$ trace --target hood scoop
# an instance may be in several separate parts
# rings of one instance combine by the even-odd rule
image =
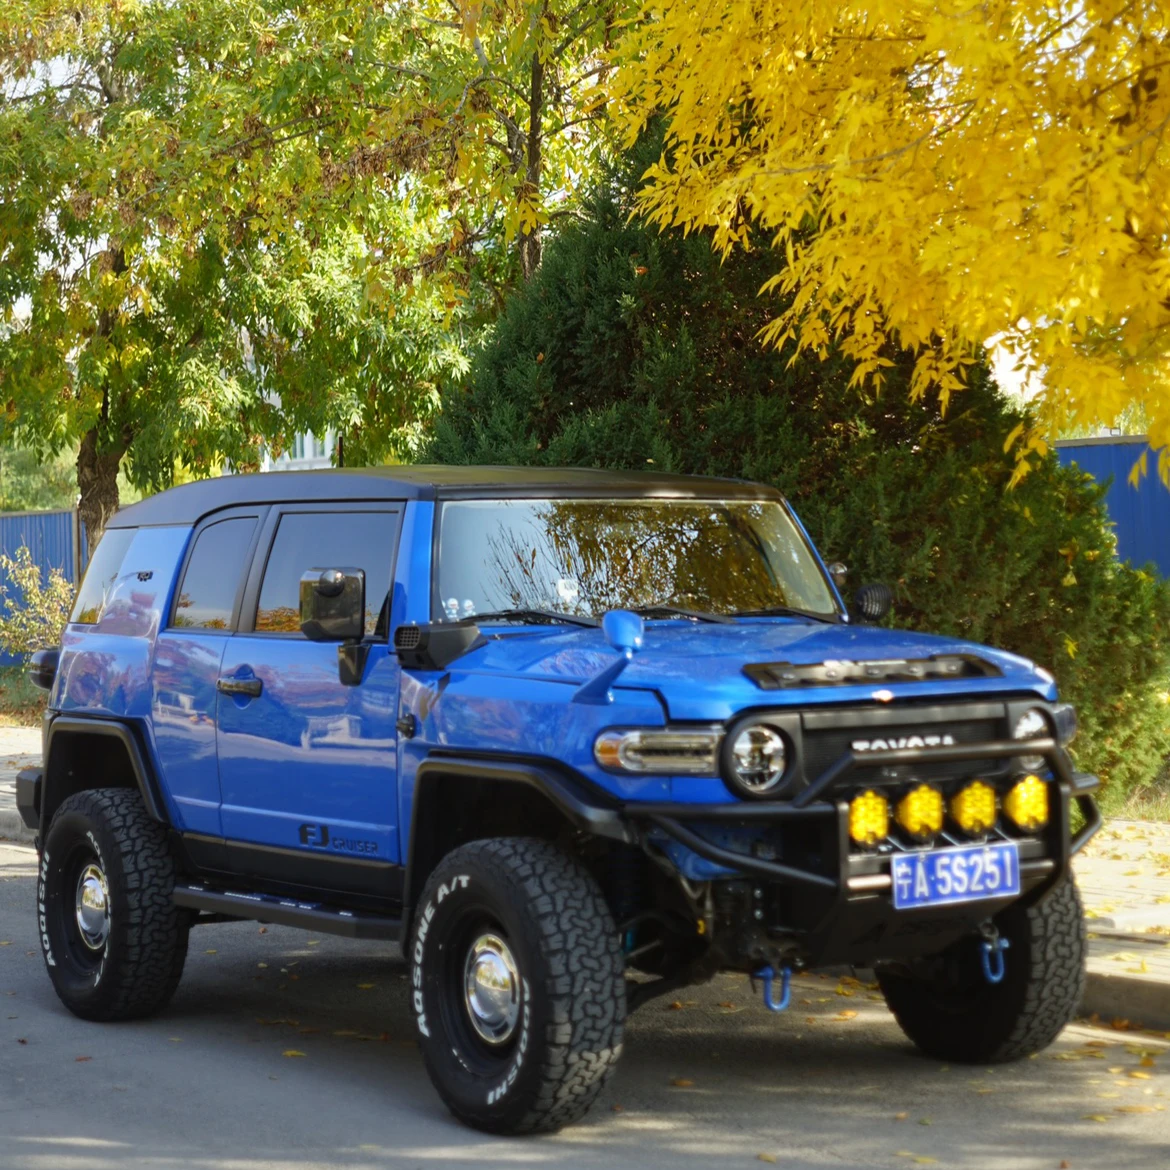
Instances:
[[[1002,672],[995,664],[974,655],[952,654],[913,659],[887,659],[866,661],[828,660],[819,663],[801,664],[782,662],[750,664],[743,667],[744,674],[762,690],[780,690],[820,686],[844,686],[866,684],[1002,677]]]

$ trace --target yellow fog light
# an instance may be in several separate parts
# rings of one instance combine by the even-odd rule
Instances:
[[[889,820],[888,803],[885,797],[869,789],[855,797],[850,804],[849,820],[850,834],[854,841],[863,845],[874,845],[888,836]]]
[[[895,816],[898,823],[907,833],[916,838],[926,838],[936,834],[942,829],[944,808],[942,795],[939,791],[927,785],[923,784],[907,793],[897,805]]]
[[[972,835],[984,833],[994,825],[996,820],[996,792],[991,786],[981,781],[975,781],[951,798],[950,809],[953,819],[965,833]]]
[[[1033,832],[1047,823],[1049,816],[1047,784],[1037,775],[1028,775],[1018,782],[1010,791],[1004,799],[1003,806],[1006,813],[1019,828],[1026,832]]]

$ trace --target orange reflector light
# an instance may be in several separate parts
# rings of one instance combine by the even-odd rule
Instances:
[[[881,841],[888,835],[889,825],[889,812],[887,799],[875,791],[867,790],[854,798],[850,804],[849,819],[850,836],[856,843],[864,845],[874,845]]]
[[[942,794],[928,785],[922,784],[907,793],[897,805],[895,816],[898,823],[905,831],[913,837],[921,839],[936,835],[943,826],[944,806]]]
[[[1004,811],[1019,828],[1026,832],[1033,832],[1046,824],[1049,818],[1048,795],[1048,785],[1037,775],[1028,775],[1018,782],[1005,797],[1003,803]]]
[[[951,815],[954,820],[965,833],[972,835],[982,834],[994,826],[996,819],[997,804],[995,791],[988,783],[976,780],[952,797],[950,804]]]

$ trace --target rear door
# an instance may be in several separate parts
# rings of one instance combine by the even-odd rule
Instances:
[[[152,676],[152,731],[168,794],[176,807],[181,832],[214,838],[221,836],[220,787],[216,761],[216,687],[223,653],[237,618],[252,555],[267,508],[221,511],[198,526],[190,542],[166,625],[156,639]]]
[[[242,680],[254,682],[256,694],[219,692],[217,707],[217,748],[227,862],[232,871],[298,887],[394,898],[398,887],[398,838],[396,809],[398,664],[387,643],[389,599],[402,505],[384,504],[288,505],[272,508],[243,599],[238,631],[228,641],[218,675],[230,687]],[[366,639],[371,648],[361,684],[345,686],[339,680],[337,644],[310,642],[299,631],[299,579],[306,570],[359,567],[366,575]]]

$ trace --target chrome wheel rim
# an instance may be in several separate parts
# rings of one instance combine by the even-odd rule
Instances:
[[[109,933],[110,926],[108,885],[104,873],[98,865],[92,863],[85,866],[79,875],[76,893],[75,916],[80,937],[85,946],[92,951],[101,951],[105,946]]]
[[[477,1035],[489,1045],[505,1044],[513,1035],[520,1012],[520,983],[516,963],[508,946],[497,934],[482,934],[469,947],[464,969],[465,1005],[468,1017]]]

